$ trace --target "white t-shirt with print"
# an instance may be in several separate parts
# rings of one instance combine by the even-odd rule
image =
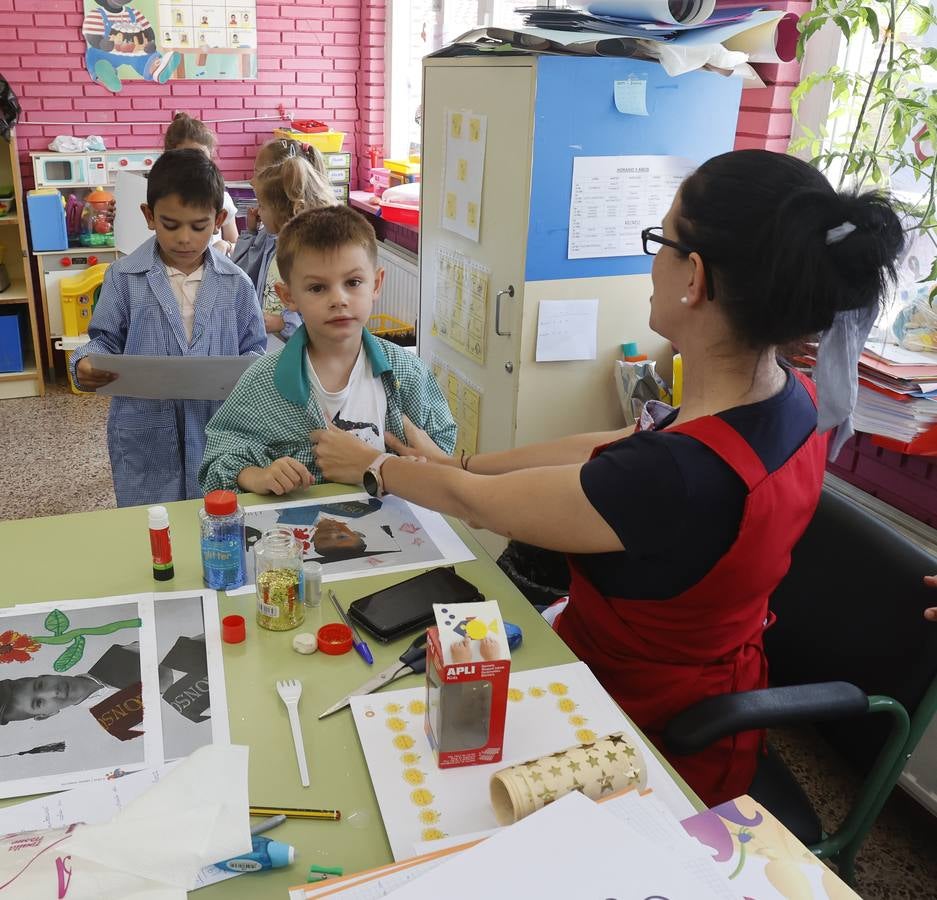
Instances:
[[[386,449],[384,443],[384,426],[387,410],[387,399],[381,379],[374,377],[370,362],[362,345],[346,386],[338,392],[329,392],[324,389],[307,354],[305,358],[310,384],[324,416],[337,427],[353,434],[365,443],[382,452]]]

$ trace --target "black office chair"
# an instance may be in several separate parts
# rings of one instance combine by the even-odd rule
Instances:
[[[923,620],[923,608],[937,604],[937,591],[922,584],[923,575],[937,572],[937,561],[890,526],[852,502],[824,489],[816,515],[793,552],[791,569],[769,602],[779,621],[764,635],[772,688],[708,698],[681,712],[670,722],[664,737],[673,753],[696,753],[721,737],[750,729],[813,723],[835,749],[861,769],[866,777],[849,813],[834,833],[828,835],[802,789],[774,750],[769,747],[749,791],[819,857],[834,861],[846,882],[855,883],[855,855],[894,786],[903,767],[937,709],[937,624]]]

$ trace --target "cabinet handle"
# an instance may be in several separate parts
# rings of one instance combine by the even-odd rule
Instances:
[[[512,299],[515,295],[514,285],[509,285],[507,289],[498,291],[496,295],[495,333],[500,336],[511,336],[511,332],[505,332],[500,330],[501,311],[501,306],[502,296],[506,294]]]

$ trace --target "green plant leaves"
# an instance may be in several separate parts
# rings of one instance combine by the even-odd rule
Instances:
[[[58,610],[54,610],[45,618],[44,626],[51,634],[56,635],[64,634],[68,629],[70,625],[69,619],[65,614]]]
[[[53,667],[55,671],[61,673],[67,671],[81,660],[85,646],[85,638],[81,635],[77,635],[68,647],[54,662]]]

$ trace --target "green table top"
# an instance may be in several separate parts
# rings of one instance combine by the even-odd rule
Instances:
[[[297,861],[292,867],[239,877],[197,892],[200,898],[286,897],[286,887],[304,882],[310,864],[342,866],[347,874],[384,864],[392,859],[375,796],[350,711],[342,711],[320,722],[316,716],[334,701],[395,660],[412,639],[412,635],[387,645],[369,641],[375,661],[372,669],[354,652],[338,657],[297,655],[290,646],[296,631],[270,632],[255,626],[253,595],[230,598],[219,592],[219,615],[242,614],[247,622],[247,640],[241,644],[223,646],[231,741],[250,746],[249,795],[253,805],[340,809],[340,822],[289,820],[267,835],[296,847]],[[176,578],[168,582],[153,582],[145,507],[137,507],[0,523],[0,542],[5,560],[0,608],[20,603],[98,597],[153,591],[176,591],[202,587],[197,511],[201,500],[168,504]],[[457,566],[458,573],[476,585],[488,599],[498,599],[504,619],[522,627],[524,645],[512,656],[512,668],[520,670],[572,662],[575,657],[507,578],[463,525],[451,522],[477,559]],[[302,680],[300,712],[312,786],[301,788],[286,710],[274,690],[277,679]],[[334,588],[342,604],[416,574],[408,572],[338,582]],[[314,497],[346,492],[346,488],[330,485],[311,489],[306,495]],[[339,619],[327,600],[321,607],[322,623]],[[242,495],[244,506],[271,502],[273,498]],[[401,679],[400,688],[420,686],[422,675]],[[301,631],[315,631],[319,624],[308,615]]]

